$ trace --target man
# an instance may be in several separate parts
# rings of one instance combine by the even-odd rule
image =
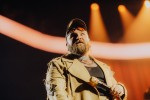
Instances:
[[[122,84],[117,82],[113,76],[113,72],[111,70],[107,65],[102,62],[99,61],[90,55],[90,40],[88,35],[87,28],[85,22],[80,19],[76,18],[70,21],[67,27],[66,36],[66,45],[68,49],[68,53],[60,57],[58,57],[52,60],[48,63],[48,68],[46,76],[45,84],[47,93],[47,100],[115,100],[113,99],[125,100],[127,95],[126,89],[125,88]]]

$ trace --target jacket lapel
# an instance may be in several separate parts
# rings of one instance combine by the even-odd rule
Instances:
[[[113,73],[112,72],[108,66],[106,64],[95,59],[94,60],[99,66],[103,71],[105,76],[106,82],[107,85],[110,86],[112,85],[111,80],[111,76],[109,76]]]
[[[82,63],[76,59],[74,59],[72,65],[69,66],[68,70],[71,74],[80,79],[86,82],[89,82],[91,77],[89,73]]]
[[[90,79],[91,77],[89,73],[82,63],[76,59],[72,60],[69,60],[64,58],[64,59],[62,60],[66,62],[68,71],[74,76],[86,82],[90,82]],[[110,76],[110,72],[111,74],[109,67],[104,63],[100,61],[99,61],[96,59],[92,57],[91,57],[99,66],[103,70],[105,77],[107,85],[111,85]]]

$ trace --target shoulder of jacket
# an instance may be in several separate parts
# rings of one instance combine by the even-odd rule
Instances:
[[[60,61],[62,57],[55,57],[57,58],[53,58],[51,61],[55,62],[56,61]]]
[[[95,58],[93,58],[95,61],[102,65],[107,65],[107,64]]]
[[[52,70],[57,69],[58,72],[61,73],[61,74],[63,77],[64,69],[66,69],[66,67],[64,63],[61,59],[63,58],[61,57],[57,57],[55,58],[54,58],[47,63],[48,68],[48,72]]]
[[[48,61],[48,63],[56,62],[61,60],[61,57],[57,57],[55,58],[54,58]]]
[[[53,64],[57,66],[65,67],[64,60],[63,61],[63,56],[58,57],[54,58],[48,62],[48,66],[49,65]]]
[[[100,61],[101,60],[96,60],[103,66],[105,66],[105,68],[110,69],[110,66],[104,62]]]

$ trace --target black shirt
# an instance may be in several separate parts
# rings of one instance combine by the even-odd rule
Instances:
[[[95,77],[99,79],[101,81],[106,84],[105,76],[103,70],[96,64],[98,66],[94,67],[86,67],[86,68],[90,74],[90,75]],[[98,85],[97,88],[100,93],[101,96],[105,96],[110,97],[110,96],[108,88],[107,88],[103,86]]]

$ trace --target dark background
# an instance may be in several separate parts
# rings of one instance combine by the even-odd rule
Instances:
[[[64,37],[65,35],[66,27],[69,21],[73,18],[77,17],[83,19],[88,25],[90,17],[90,4],[94,2],[99,3],[103,21],[104,19],[105,26],[108,32],[108,35],[112,43],[116,43],[122,38],[123,34],[123,30],[119,14],[117,8],[119,4],[124,4],[135,17],[143,4],[143,0],[85,0],[53,0],[55,1],[49,0],[50,1],[42,0],[19,0],[21,1],[13,0],[1,0],[0,5],[0,14],[27,26],[49,35],[58,36]],[[48,61],[55,57],[61,56],[60,54],[56,54],[38,50],[29,46],[12,39],[0,34],[0,87],[1,85],[0,92],[0,99],[3,100],[46,100],[46,93],[43,79],[44,80],[47,69],[47,65]]]

